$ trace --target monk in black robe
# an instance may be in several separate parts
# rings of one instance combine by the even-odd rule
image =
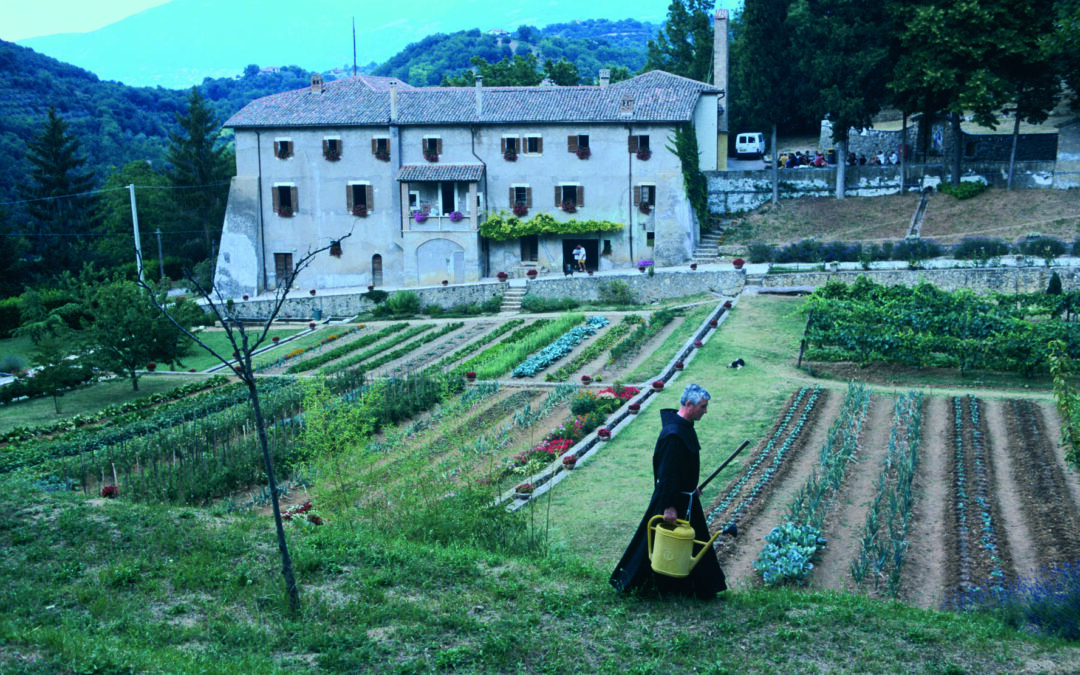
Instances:
[[[661,410],[662,429],[655,446],[653,458],[654,488],[651,501],[633,538],[609,580],[618,591],[625,592],[637,589],[709,599],[726,589],[725,576],[714,553],[706,552],[686,578],[678,578],[654,573],[650,565],[647,532],[648,520],[657,515],[663,515],[666,522],[674,524],[677,518],[689,521],[695,532],[695,540],[708,542],[709,534],[697,487],[700,467],[700,447],[694,425],[707,411],[710,394],[699,385],[691,384],[684,390],[678,410],[668,409]],[[702,547],[695,544],[693,554],[697,555]]]

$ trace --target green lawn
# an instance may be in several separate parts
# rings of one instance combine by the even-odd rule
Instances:
[[[0,372],[13,365],[8,362],[16,359],[23,369],[32,366],[31,353],[33,345],[29,337],[14,337],[0,340]]]
[[[49,397],[16,402],[0,407],[0,432],[7,431],[15,427],[48,424],[80,414],[95,412],[111,404],[120,404],[156,393],[167,392],[191,381],[205,378],[205,375],[180,375],[147,374],[139,376],[139,390],[134,392],[130,380],[114,379],[84,386],[68,392],[59,398],[60,414],[56,413],[53,399]]]
[[[183,359],[177,367],[178,372],[191,370],[202,371],[221,364],[219,360],[198,345],[194,345],[191,354]],[[198,333],[199,339],[218,353],[227,358],[233,354],[233,348],[224,330],[208,329]],[[263,358],[269,359],[269,355],[276,353],[283,354],[299,346],[311,346],[330,333],[322,330],[331,330],[325,328],[315,331],[310,338],[307,337],[281,344],[271,349]],[[268,343],[275,335],[283,340],[308,329],[304,328],[274,328],[268,332]],[[252,328],[247,328],[250,340],[258,335]],[[159,369],[170,370],[169,364],[158,364]]]

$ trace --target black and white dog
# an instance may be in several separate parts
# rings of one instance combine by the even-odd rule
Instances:
[[[567,264],[566,266],[565,264],[564,276],[573,276],[574,272],[574,268],[571,264]]]
[[[728,368],[741,369],[745,364],[744,359],[738,358],[726,367]]]

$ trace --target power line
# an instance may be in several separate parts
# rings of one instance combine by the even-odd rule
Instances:
[[[30,203],[34,202],[59,200],[95,194],[101,194],[119,191],[126,191],[130,188],[126,187],[103,189],[97,189],[85,192],[70,194],[4,202],[0,202],[0,206]],[[228,185],[230,181],[224,181],[210,184],[190,186],[134,186],[138,190],[148,190],[152,189],[167,190],[179,190],[200,189]]]

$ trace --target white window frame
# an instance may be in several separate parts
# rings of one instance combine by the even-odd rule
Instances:
[[[351,191],[354,186],[372,186],[371,181],[365,180],[350,180],[346,182],[348,187]],[[375,212],[371,204],[365,204],[366,210],[370,213]],[[374,188],[372,188],[372,192],[374,192]],[[354,198],[354,205],[355,203],[355,196]],[[366,200],[366,194],[365,196],[365,202]]]
[[[582,188],[584,183],[578,182],[560,182],[556,184],[560,191],[560,203],[567,201],[565,198],[564,188],[569,187]],[[575,204],[577,200],[575,197]]]
[[[430,151],[436,154],[440,154],[438,151],[441,144],[441,135],[424,135],[422,138],[422,146],[424,153],[429,152],[428,145],[428,141],[435,141],[435,149]]]
[[[516,147],[514,151],[517,155],[525,154],[524,153],[520,136],[515,134],[503,134],[501,137],[503,145],[507,145],[509,141],[513,141]]]
[[[509,186],[515,190],[515,201],[509,206],[513,207],[515,203],[518,203],[516,197],[516,190],[520,188],[527,191],[531,187],[529,184],[519,183],[513,183]],[[526,200],[522,200],[521,203],[526,203]],[[527,193],[526,196],[527,199]]]

